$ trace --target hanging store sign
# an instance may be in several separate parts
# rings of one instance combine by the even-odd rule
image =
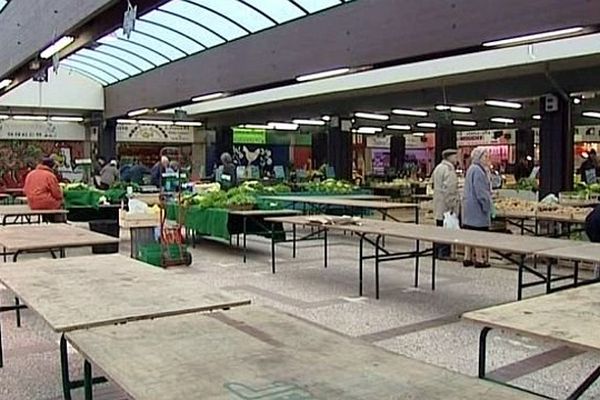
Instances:
[[[390,148],[391,142],[391,135],[379,136],[375,135],[371,135],[366,137],[366,143],[367,147],[378,148]]]
[[[20,121],[12,120],[0,120],[0,140],[47,140],[70,141],[85,141],[85,126],[79,123],[64,122],[28,121]]]
[[[575,143],[596,142],[600,142],[600,126],[577,126],[574,128],[575,132],[574,141]]]
[[[174,143],[193,143],[193,127],[152,125],[132,124],[118,124],[116,130],[116,138],[117,142],[129,142]]]
[[[462,147],[485,145],[503,144],[503,145],[516,143],[516,130],[512,129],[513,130],[489,130],[471,131],[457,132],[457,146]]]
[[[267,134],[266,130],[260,129],[255,129],[233,128],[233,143],[240,144],[267,144]]]

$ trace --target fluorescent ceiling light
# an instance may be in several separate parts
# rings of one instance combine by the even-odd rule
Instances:
[[[417,123],[417,127],[426,128],[436,128],[437,126],[437,124],[433,122],[419,122],[421,123]]]
[[[324,121],[329,122],[331,120],[331,116],[327,115],[324,115],[320,118]]]
[[[137,124],[137,121],[132,119],[117,119],[117,123],[120,124]]]
[[[16,115],[12,117],[16,120],[37,121],[46,121],[48,117],[44,116],[24,115]]]
[[[585,117],[592,118],[600,118],[600,112],[590,111],[586,111],[581,114]]]
[[[394,109],[393,108],[392,113],[398,115],[410,116],[421,117],[427,117],[429,112],[425,111],[414,110],[402,109]]]
[[[383,131],[383,128],[379,127],[370,127],[364,126],[366,127],[360,127],[355,131],[358,133],[368,134],[372,134],[379,133]]]
[[[267,125],[257,124],[244,124],[239,126],[242,128],[251,129],[262,129],[266,130],[267,129],[271,129],[271,127]]]
[[[573,98],[573,103],[577,105],[581,104],[582,103],[582,99],[578,97],[574,97],[576,98]]]
[[[294,124],[301,125],[319,126],[323,126],[327,123],[323,120],[319,120],[303,119],[295,119],[292,121]]]
[[[12,80],[10,79],[5,79],[1,81],[0,82],[0,89],[3,89],[9,86],[12,82]]]
[[[149,112],[151,110],[148,108],[143,108],[145,109],[141,109],[132,111],[131,110],[128,114],[129,117],[133,117],[145,114]]]
[[[486,42],[482,44],[485,47],[491,47],[508,45],[515,44],[521,44],[534,41],[562,36],[571,35],[583,31],[584,27],[574,27],[570,28],[552,31],[533,34],[511,38],[503,39],[494,41]]]
[[[342,68],[331,70],[319,72],[311,74],[303,75],[296,77],[296,80],[300,82],[308,81],[336,76],[345,74],[351,71],[349,67]]]
[[[212,93],[199,96],[192,98],[193,103],[194,102],[198,102],[211,100],[223,97],[226,95],[224,92],[215,92],[217,93]]]
[[[492,117],[494,118],[490,118],[490,120],[491,122],[509,124],[514,124],[515,122],[516,121],[512,118],[500,117]]]
[[[537,114],[533,114],[535,115],[532,115],[532,119],[535,120],[540,120],[542,119],[541,115]]]
[[[84,118],[82,117],[66,116],[54,116],[50,117],[51,122],[52,121],[61,122],[83,122],[84,120]]]
[[[406,130],[411,130],[411,126],[409,125],[401,125],[396,124],[392,125],[388,125],[387,124],[386,129],[393,130],[403,130],[408,131]]]
[[[44,50],[40,53],[40,57],[44,59],[48,59],[69,45],[74,41],[74,37],[70,36],[64,36]]]
[[[421,132],[415,132],[414,131],[413,136],[418,137],[424,137],[425,135],[425,133]]]
[[[198,127],[203,125],[202,122],[190,121],[177,121],[173,124],[177,126],[192,127]]]
[[[7,115],[0,115],[0,120],[4,120],[9,119],[9,116]]]
[[[523,108],[521,103],[513,102],[498,100],[486,100],[485,103],[487,106],[496,107],[515,109],[519,109]]]
[[[472,111],[473,110],[469,107],[462,106],[444,105],[437,105],[436,104],[435,109],[439,111],[450,111],[456,113],[471,113]]]
[[[158,120],[139,120],[138,123],[144,125],[153,125],[170,126],[174,125],[174,122],[172,121]]]
[[[365,119],[370,119],[375,120],[386,121],[390,119],[390,115],[372,113],[362,112],[358,112],[354,113],[354,117]]]
[[[267,126],[271,129],[278,130],[297,130],[298,128],[298,124],[293,123],[279,122],[268,122]]]
[[[473,127],[477,125],[476,121],[464,120],[453,120],[452,123],[453,125],[458,126],[466,126]]]

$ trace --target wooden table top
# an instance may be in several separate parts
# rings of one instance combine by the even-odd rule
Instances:
[[[201,275],[194,276],[160,269],[122,255],[98,255],[54,260],[42,259],[3,265],[0,269],[0,281],[47,322],[54,331],[61,332],[135,320],[211,310],[249,304],[248,299],[227,294],[206,285]]]
[[[42,249],[83,247],[95,245],[110,244],[119,243],[119,238],[116,238],[64,223],[57,223],[53,224],[25,225],[9,225],[0,227],[0,247],[4,248],[8,251],[26,251]]]
[[[230,214],[242,216],[276,216],[297,215],[302,213],[298,210],[278,209],[272,210],[230,210],[229,213]]]
[[[29,215],[52,215],[67,214],[68,210],[61,209],[47,210],[40,210],[42,209],[35,210],[31,209],[27,204],[16,204],[14,205],[0,205],[0,215],[6,216]]]
[[[600,244],[597,243],[581,242],[580,246],[572,246],[550,249],[539,251],[535,254],[539,256],[554,258],[564,260],[590,262],[594,263],[600,261]]]
[[[517,331],[527,335],[558,341],[587,350],[600,350],[600,336],[598,332],[600,325],[600,284],[595,284],[537,297],[467,313],[463,315],[464,319],[483,324],[487,326]]]
[[[349,207],[371,209],[389,209],[418,208],[418,205],[414,203],[401,203],[384,201],[366,200],[362,200],[349,198],[310,196],[265,196],[262,198],[277,201],[302,203]]]
[[[371,219],[360,219],[360,225],[323,225],[309,221],[316,216],[299,216],[295,217],[284,217],[268,218],[266,221],[286,223],[294,223],[299,225],[320,226],[331,230],[348,231],[365,234],[379,234],[406,239],[447,244],[462,245],[520,254],[533,254],[542,250],[565,247],[582,246],[581,242],[540,237],[514,235],[499,233],[464,230],[451,230],[429,225],[421,225]]]
[[[440,400],[477,399],[496,400],[537,399],[537,397],[499,385],[458,374],[395,354],[366,343],[324,329],[281,312],[253,306],[221,312],[180,316],[69,332],[66,337],[73,346],[135,400],[174,400],[199,398],[212,400],[289,399],[343,399],[348,400],[417,399]]]

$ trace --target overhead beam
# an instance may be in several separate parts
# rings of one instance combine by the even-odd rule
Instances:
[[[71,35],[75,37],[75,41],[67,48],[60,53],[61,59],[66,57],[99,38],[115,30],[122,25],[123,15],[127,7],[127,2],[123,0],[78,0],[76,8],[71,0],[54,0],[50,2],[46,0],[21,0],[10,2],[0,16],[0,78],[9,78],[13,80],[11,89],[29,80],[36,71],[31,71],[28,66],[31,60],[37,58],[39,52],[51,44],[55,39],[65,35]],[[138,8],[139,16],[163,4],[169,0],[137,0],[133,2]],[[51,64],[51,60],[42,60],[41,68],[46,68]]]
[[[600,3],[587,0],[572,0],[566,8],[563,0],[524,1],[520,0],[464,0],[460,1],[432,0],[425,2],[421,0],[360,0],[220,46],[161,67],[106,88],[106,113],[112,117],[123,115],[129,110],[144,107],[161,108],[182,103],[197,95],[221,91],[238,92],[291,83],[296,76],[343,66],[385,65],[392,62],[405,62],[477,50],[483,42],[499,39],[575,26],[590,26],[600,23]]]
[[[117,2],[119,0],[78,0],[75,5],[73,0],[18,0],[11,1],[0,14],[0,47],[2,55],[0,59],[0,77],[5,76],[27,62],[39,52],[65,33],[71,31],[98,13]]]

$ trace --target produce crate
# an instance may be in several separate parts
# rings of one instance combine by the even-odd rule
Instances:
[[[153,266],[162,267],[162,259],[163,251],[167,254],[170,259],[183,259],[187,250],[186,246],[182,246],[174,244],[170,245],[162,245],[158,243],[150,243],[145,245],[140,246],[136,258]]]

